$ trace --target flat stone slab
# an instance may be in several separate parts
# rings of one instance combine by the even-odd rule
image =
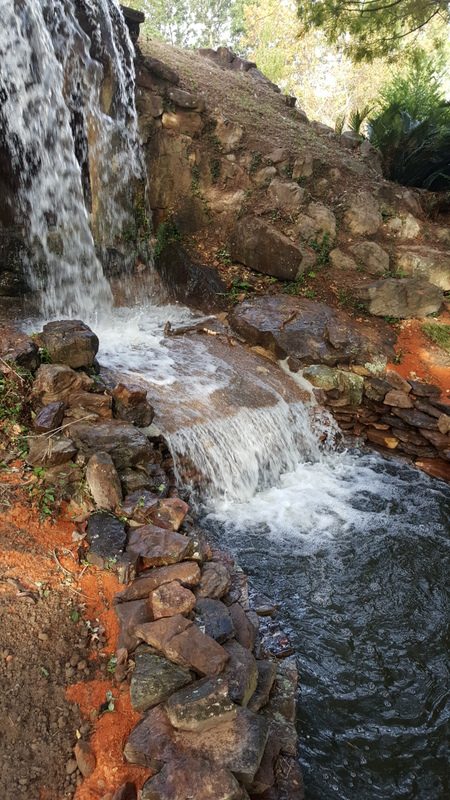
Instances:
[[[198,598],[196,604],[196,623],[202,631],[220,643],[222,643],[231,638],[235,633],[232,619],[228,608],[219,600],[208,598]]]
[[[173,762],[164,766],[160,773],[147,781],[144,785],[142,792],[142,800],[186,800],[190,798],[197,800],[243,800],[244,796],[238,782],[229,770],[216,765],[212,766],[210,762],[202,758],[179,757]]]
[[[258,677],[257,687],[248,704],[249,709],[256,713],[260,711],[267,703],[273,686],[276,674],[276,664],[272,661],[264,661],[257,661]]]
[[[143,432],[128,423],[114,420],[92,424],[81,422],[72,425],[70,429],[71,435],[78,449],[88,457],[98,452],[108,452],[118,470],[139,463],[145,463],[151,460],[153,450],[148,439]]]
[[[165,763],[176,757],[176,748],[172,739],[173,729],[162,706],[157,706],[148,711],[145,715],[132,730],[125,744],[124,751],[124,756],[127,762],[152,769],[154,771],[159,771]]]
[[[189,556],[192,545],[188,538],[180,534],[157,527],[153,525],[146,525],[135,529],[130,533],[128,545],[127,549],[142,557],[145,567],[160,566],[164,566],[182,561]]]
[[[195,595],[188,589],[182,586],[177,580],[164,584],[150,593],[149,601],[154,620],[166,617],[170,617],[176,614],[189,614],[195,606],[196,600]]]
[[[221,645],[203,633],[190,621],[181,615],[177,615],[172,617],[140,625],[136,629],[136,635],[151,646],[160,651],[173,662],[192,669],[202,676],[215,676],[221,672],[229,658],[228,654]]]
[[[148,572],[143,573],[123,591],[117,595],[115,599],[120,602],[133,600],[148,597],[152,591],[165,584],[175,580],[186,586],[195,586],[199,583],[200,577],[200,569],[197,563],[192,561],[186,561],[179,563],[163,567],[150,569]]]
[[[123,552],[126,541],[126,535],[125,526],[123,522],[113,515],[106,512],[100,511],[90,515],[88,520],[86,538],[89,545],[89,549],[86,558],[89,562],[101,568],[110,567],[115,563]]]
[[[151,620],[151,614],[148,599],[140,599],[125,603],[115,604],[114,608],[119,621],[120,629],[118,643],[118,648],[124,648],[130,652],[135,649],[140,640],[136,632],[136,627]]]
[[[133,708],[138,711],[145,711],[169,698],[172,693],[191,682],[191,676],[190,672],[172,663],[165,658],[154,653],[147,648],[141,646],[135,652],[135,668],[132,674],[130,685],[130,697]]]
[[[230,699],[228,692],[228,682],[221,677],[202,679],[181,690],[174,693],[167,702],[165,706],[169,720],[174,727],[181,730],[200,731],[212,728],[219,724],[233,719],[237,713],[237,707]]]
[[[225,595],[229,589],[231,584],[231,578],[230,571],[225,564],[218,562],[208,562],[203,566],[201,578],[197,593],[198,597],[207,597],[219,599]]]

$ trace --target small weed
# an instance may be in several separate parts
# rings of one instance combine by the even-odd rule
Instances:
[[[304,287],[305,279],[305,275],[301,275],[294,281],[286,283],[282,290],[282,292],[291,295],[299,295]]]
[[[283,176],[287,178],[292,179],[293,171],[293,163],[289,162],[282,168],[282,172]]]
[[[210,172],[213,185],[217,183],[220,177],[221,173],[221,160],[216,157],[210,160]]]
[[[395,355],[393,359],[393,362],[396,364],[401,364],[403,357],[403,351],[404,350],[400,349],[399,350]]]
[[[219,261],[225,266],[228,266],[232,264],[232,260],[229,251],[225,248],[221,248],[216,252],[216,256]]]
[[[263,160],[262,154],[259,152],[253,152],[249,168],[249,174],[251,175],[256,173],[260,167],[262,163],[262,158]]]
[[[112,674],[114,674],[117,664],[117,657],[113,655],[109,658],[109,659],[107,663],[107,671]]]
[[[235,278],[232,282],[231,286],[229,290],[225,295],[233,302],[237,302],[238,298],[242,294],[246,295],[249,291],[253,291],[253,286],[246,281],[240,278]]]
[[[317,296],[317,292],[313,289],[307,289],[302,292],[304,296],[305,297],[309,299],[315,299]]]
[[[39,352],[41,363],[45,364],[49,364],[52,363],[52,359],[48,350],[44,345],[43,347],[39,347]]]
[[[48,517],[52,515],[54,510],[55,498],[55,493],[53,488],[48,487],[43,490],[39,500],[39,507],[42,517]]]
[[[301,187],[303,188],[307,186],[307,179],[305,176],[301,176],[297,178],[295,182]]]
[[[76,609],[74,609],[71,611],[70,618],[73,623],[78,623],[80,619],[81,616],[78,610]]]
[[[11,366],[4,362],[0,372],[0,421],[5,421],[15,424],[28,423],[29,419],[29,410],[26,398],[30,392],[33,379],[31,373],[15,365]]]
[[[430,340],[446,351],[450,353],[450,324],[442,324],[431,322],[427,322],[422,325],[422,331]]]
[[[395,324],[399,322],[398,318],[391,316],[387,315],[383,317],[384,321],[389,324]]]
[[[322,238],[320,242],[318,240],[314,239],[309,242],[310,247],[316,252],[317,256],[317,265],[321,268],[327,266],[329,263],[329,255],[332,248],[330,241],[330,235],[327,233],[325,233]]]
[[[172,220],[169,220],[160,224],[157,231],[155,248],[154,249],[154,254],[156,258],[162,253],[166,246],[175,241],[180,240],[181,236],[175,224]]]

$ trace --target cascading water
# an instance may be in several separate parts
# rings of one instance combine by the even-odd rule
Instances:
[[[112,242],[125,223],[131,182],[142,175],[134,98],[133,48],[117,0],[1,0],[0,55],[1,126],[13,167],[19,177],[19,203],[26,234],[37,255],[29,268],[32,285],[39,295],[43,316],[81,316],[90,320],[112,306],[112,294],[97,256],[86,203],[93,199],[92,222],[99,244]],[[77,9],[90,33],[90,38],[79,22]],[[89,164],[89,186],[82,171]],[[103,64],[90,55],[93,49]]]

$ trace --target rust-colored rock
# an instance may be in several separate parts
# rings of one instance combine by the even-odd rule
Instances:
[[[165,765],[159,773],[145,783],[142,792],[142,800],[186,800],[191,797],[197,800],[243,800],[244,796],[238,782],[231,772],[219,765],[213,765],[205,759],[179,756],[172,763]]]
[[[152,423],[154,416],[154,410],[148,401],[146,390],[134,384],[126,384],[122,382],[115,386],[112,393],[114,404],[114,415],[118,418],[136,425],[140,427],[144,427]]]
[[[412,408],[414,405],[411,397],[407,394],[400,390],[393,389],[386,394],[384,398],[384,403],[387,405],[394,406],[400,408]]]
[[[176,757],[176,749],[172,737],[173,729],[162,706],[157,706],[148,712],[138,724],[132,730],[126,742],[124,749],[124,758],[130,763],[146,767],[156,771],[160,770],[166,762]]]
[[[132,530],[129,536],[128,549],[141,557],[145,567],[159,566],[163,566],[179,562],[186,558],[188,558],[191,550],[191,543],[188,538],[176,533],[159,528],[153,525],[146,525]]]
[[[204,564],[200,581],[197,593],[198,597],[207,597],[219,599],[227,593],[231,585],[231,576],[230,571],[226,565],[220,562],[213,562]]]
[[[78,768],[85,779],[87,778],[94,772],[96,765],[96,757],[89,742],[79,739],[74,748],[74,753]]]
[[[33,428],[38,433],[48,433],[60,427],[64,416],[65,404],[60,401],[56,401],[45,406],[37,413],[33,423]]]
[[[191,622],[179,614],[172,617],[145,624],[140,624],[136,629],[136,635],[141,639],[160,651],[172,661],[184,667],[191,668],[201,676],[214,676],[220,673],[228,660],[229,656],[222,646],[203,633]],[[126,606],[130,604],[120,604],[119,608]]]
[[[156,508],[160,498],[154,493],[145,489],[141,489],[134,492],[126,496],[123,505],[123,509],[124,513],[128,518],[140,523],[145,524],[152,521],[151,514]]]
[[[71,395],[81,390],[88,391],[93,387],[94,383],[92,379],[82,372],[77,372],[70,367],[57,364],[43,364],[38,368],[32,390],[32,396],[45,405],[58,401],[67,402]]]
[[[140,636],[138,632],[144,623],[150,622],[151,618],[151,613],[147,599],[142,599],[114,605],[114,607],[119,620],[120,628],[117,648],[123,648],[130,652],[134,650],[143,636]]]
[[[86,470],[86,478],[87,484],[97,506],[104,509],[112,511],[119,505],[122,499],[122,495],[121,486],[118,474],[111,457],[106,453],[99,453],[92,455],[88,462]]]
[[[234,626],[236,640],[244,647],[251,651],[253,650],[255,644],[257,632],[255,626],[251,621],[242,607],[239,603],[235,603],[230,606],[229,610]]]
[[[164,584],[174,581],[178,581],[182,584],[188,586],[196,586],[200,579],[200,568],[196,562],[188,561],[159,568],[154,568],[142,574],[123,591],[116,596],[115,600],[120,602],[134,600],[144,598],[148,598],[151,592]]]
[[[189,510],[189,505],[177,497],[161,499],[156,508],[152,510],[151,517],[155,525],[170,530],[178,531],[180,528]]]
[[[176,580],[169,583],[165,583],[150,593],[149,599],[152,615],[155,620],[166,617],[170,617],[176,614],[189,614],[195,606],[196,600],[195,595],[188,589],[184,587]]]
[[[112,419],[112,401],[110,396],[106,394],[88,392],[84,391],[75,391],[66,398],[66,415],[70,420],[75,419],[81,420],[87,417],[90,421],[94,421],[98,419]]]

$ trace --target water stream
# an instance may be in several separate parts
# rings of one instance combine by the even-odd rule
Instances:
[[[164,337],[164,323],[180,324],[193,319],[190,310],[149,301],[138,308],[112,308],[112,294],[97,257],[91,229],[101,238],[123,225],[123,192],[140,171],[133,92],[134,81],[131,44],[116,0],[81,0],[93,34],[90,42],[74,13],[74,0],[0,0],[0,98],[11,154],[21,172],[20,200],[30,239],[38,241],[48,266],[46,278],[35,272],[43,317],[81,315],[100,335],[100,363],[147,386],[160,425],[170,445],[180,480],[192,486],[192,498],[212,537],[233,551],[258,588],[279,602],[281,616],[290,629],[298,656],[301,685],[298,721],[308,800],[386,800],[390,798],[441,800],[449,796],[444,759],[449,716],[445,640],[450,498],[448,488],[402,463],[359,452],[336,451],[333,447],[335,428],[327,416],[318,412],[298,385],[276,365],[213,337]],[[91,153],[98,167],[98,215],[87,201],[73,118],[94,130]],[[108,51],[115,85],[115,114],[106,113],[101,87],[101,66],[90,54],[93,46]]]

